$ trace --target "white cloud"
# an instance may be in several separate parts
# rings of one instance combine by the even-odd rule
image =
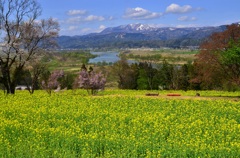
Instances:
[[[176,28],[180,28],[193,27],[200,27],[197,25],[193,24],[190,24],[186,25],[177,25]]]
[[[79,17],[73,17],[68,19],[67,22],[70,23],[78,23],[84,20],[83,19],[81,16],[77,16]]]
[[[76,30],[80,27],[74,26],[69,26],[67,30],[72,31]]]
[[[71,16],[74,15],[83,15],[87,13],[87,11],[85,10],[70,10],[66,13]]]
[[[163,15],[161,14],[163,13],[151,12],[145,9],[138,7],[136,8],[128,8],[125,12],[124,16],[125,18],[134,19],[142,20],[147,19],[152,19],[157,18]]]
[[[175,4],[174,3],[170,5],[166,8],[166,13],[187,13],[193,11],[194,9],[189,5],[179,6],[181,5]]]
[[[100,25],[97,29],[89,28],[84,28],[79,31],[80,34],[86,34],[95,32],[98,33],[102,31],[107,27],[103,25]]]
[[[182,16],[183,17],[179,17],[178,20],[181,21],[195,21],[196,19],[196,17],[194,17]]]
[[[75,23],[88,22],[101,21],[105,20],[105,18],[101,16],[90,15],[88,16],[79,16],[70,18],[66,21],[69,23]]]
[[[96,28],[92,28],[88,27],[81,28],[78,26],[70,25],[72,26],[66,26],[65,28],[61,29],[61,35],[85,35],[91,33],[98,33],[102,31],[107,27],[103,25],[100,25],[100,26]]]
[[[90,15],[86,17],[85,16],[84,21],[101,21],[105,20],[105,18],[101,16]]]

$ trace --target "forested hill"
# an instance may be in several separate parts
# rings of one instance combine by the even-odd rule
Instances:
[[[116,27],[107,28],[99,33],[94,33],[86,35],[78,36],[60,36],[57,40],[60,48],[65,49],[78,49],[95,48],[102,49],[125,48],[136,48],[147,47],[151,48],[168,47],[176,48],[194,46],[198,46],[206,38],[215,32],[221,32],[226,29],[226,25],[224,25],[213,27],[194,27],[182,28],[166,27],[162,28],[149,26],[150,25],[136,24],[130,24],[128,25],[124,25]]]

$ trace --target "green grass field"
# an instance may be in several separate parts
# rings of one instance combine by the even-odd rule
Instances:
[[[96,96],[88,96],[86,92],[81,90],[73,91],[68,90],[60,93],[55,93],[50,96],[45,91],[36,91],[32,96],[26,91],[17,91],[15,95],[4,95],[1,91],[0,96],[0,157],[7,158],[17,157],[18,158],[47,157],[59,158],[64,157],[82,157],[86,158],[91,157],[153,157],[240,157],[240,102],[236,99],[240,96],[240,92],[229,92],[201,91],[201,97],[195,97],[195,91],[183,92],[185,91],[154,91],[154,93],[159,93],[159,96],[151,97],[144,96],[148,91],[105,90]],[[177,93],[182,95],[179,97],[167,97],[167,93]]]
[[[196,54],[200,53],[199,52],[198,50],[178,49],[167,49],[151,50],[147,50],[141,49],[139,50],[132,50],[128,51],[127,56],[130,60],[131,59],[139,61],[146,61],[148,62],[160,64],[164,60],[172,64],[180,64],[180,65],[189,63],[190,62],[194,61]]]

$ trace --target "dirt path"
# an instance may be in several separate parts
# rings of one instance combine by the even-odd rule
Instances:
[[[239,102],[240,101],[240,97],[223,97],[207,96],[208,97],[204,96],[170,96],[164,95],[161,95],[157,96],[143,96],[146,97],[151,97],[158,98],[173,99],[186,99],[201,100],[227,100]]]

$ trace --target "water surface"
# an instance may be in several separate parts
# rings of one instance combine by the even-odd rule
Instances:
[[[95,55],[99,55],[98,56],[89,60],[89,63],[97,63],[102,62],[100,63],[104,62],[109,63],[114,63],[118,61],[119,59],[120,61],[119,55],[118,57],[119,53],[120,52],[91,52],[91,54]]]

